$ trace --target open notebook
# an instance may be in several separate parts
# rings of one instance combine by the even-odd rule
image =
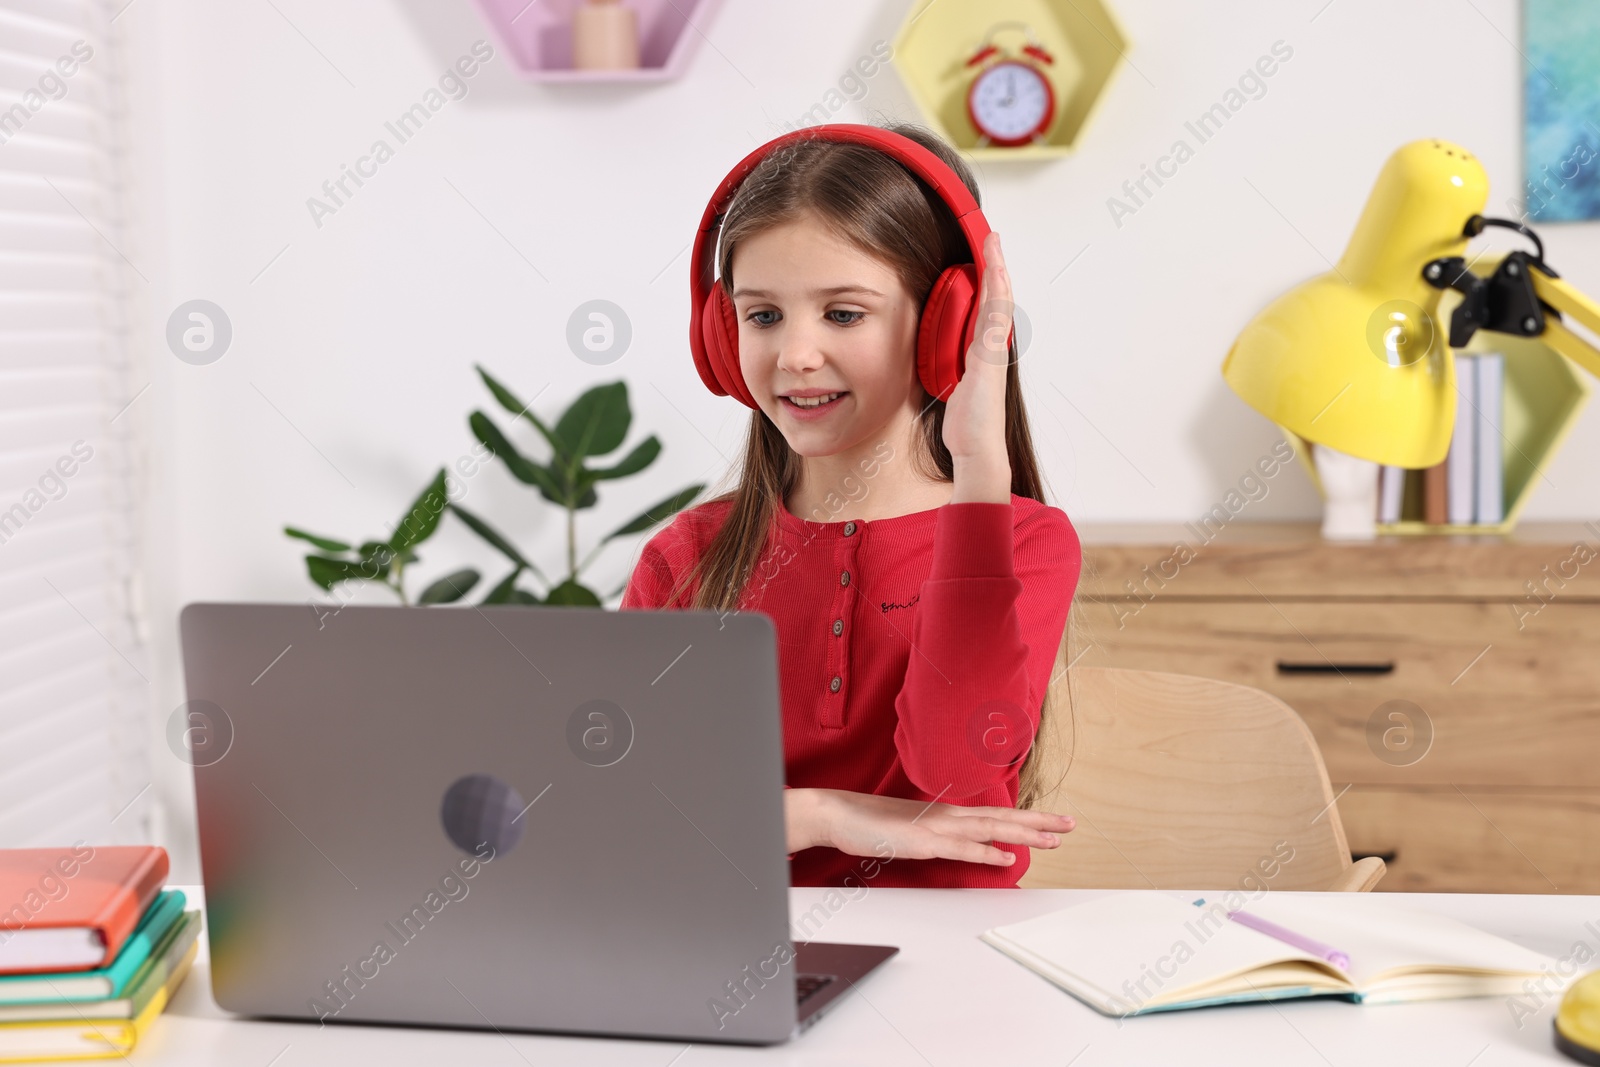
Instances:
[[[1351,959],[1348,972],[1274,937],[1228,919],[1219,894],[1174,895],[1156,891],[1118,892],[1029,920],[989,929],[980,938],[1104,1014],[1121,1016],[1221,1004],[1307,997],[1342,997],[1356,1002],[1386,1003],[1523,993],[1523,981],[1555,973],[1555,960],[1469,926],[1374,895],[1270,893],[1238,909],[1343,951]]]

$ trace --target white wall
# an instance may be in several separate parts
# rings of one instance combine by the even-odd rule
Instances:
[[[311,591],[285,522],[348,538],[381,535],[435,468],[470,449],[465,413],[491,404],[470,367],[481,360],[549,413],[592,383],[627,378],[639,428],[662,437],[666,452],[648,477],[607,487],[581,528],[593,538],[673,487],[719,477],[742,437],[746,410],[701,388],[685,346],[687,245],[714,184],[738,158],[810,109],[877,40],[890,40],[909,3],[828,0],[802,5],[726,0],[684,79],[650,86],[537,86],[517,80],[503,51],[336,214],[315,225],[306,204],[477,40],[493,38],[464,0],[138,0],[119,17],[132,46],[137,238],[130,253],[143,273],[141,344],[151,386],[133,408],[148,442],[149,593],[160,721],[182,700],[175,627],[178,607],[199,599],[305,600]],[[1228,0],[1117,0],[1132,47],[1074,156],[1041,165],[979,165],[987,216],[1004,237],[1019,300],[1036,332],[1023,370],[1039,448],[1056,500],[1074,520],[1186,520],[1207,509],[1276,441],[1273,428],[1226,390],[1218,369],[1234,333],[1273,295],[1336,260],[1382,162],[1402,142],[1431,135],[1461,142],[1486,161],[1497,214],[1520,185],[1520,31],[1515,0]],[[1115,225],[1106,203],[1280,38],[1295,50],[1267,86],[1136,215]],[[495,469],[473,478],[467,500],[554,566],[565,543],[561,515]],[[1600,442],[1600,417],[1591,409],[1547,471],[1526,518],[1590,517],[1600,496],[1600,475],[1584,462]],[[620,363],[593,368],[568,353],[563,332],[571,309],[596,296],[617,302],[632,319],[634,343]],[[196,296],[221,304],[235,328],[231,351],[210,367],[179,363],[162,339],[170,310]],[[1600,293],[1600,239],[1590,224],[1546,227],[1550,261],[1582,288]],[[189,771],[154,743],[179,873],[188,873]],[[842,122],[918,116],[892,68],[834,117]],[[1311,518],[1318,504],[1302,473],[1293,469],[1247,515],[1252,519]],[[454,527],[425,549],[425,571],[495,558]],[[626,576],[636,544],[610,549],[594,576],[607,589]]]

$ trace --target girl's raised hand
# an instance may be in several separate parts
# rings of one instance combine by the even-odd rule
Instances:
[[[951,502],[970,501],[1010,502],[1011,475],[1006,440],[1006,411],[1007,369],[1010,358],[1007,341],[1012,329],[1014,308],[1011,283],[1001,250],[999,235],[991,230],[984,242],[985,267],[979,286],[977,321],[972,342],[967,351],[962,377],[946,399],[942,436],[954,462],[955,491]]]
[[[994,846],[991,842],[1022,844],[1037,848],[1056,848],[1061,834],[1072,830],[1076,822],[1069,816],[995,806],[967,807],[832,789],[786,790],[786,799],[798,804],[813,802],[804,831],[792,825],[790,851],[816,844],[830,846],[851,855],[882,856],[882,846],[887,843],[895,858],[921,859],[940,858],[1004,866],[1014,863],[1014,854]]]

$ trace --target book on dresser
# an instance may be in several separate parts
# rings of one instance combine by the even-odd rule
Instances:
[[[1438,526],[1494,526],[1505,521],[1504,444],[1505,367],[1503,353],[1456,354],[1456,394],[1452,432],[1446,457],[1433,467],[1417,469],[1379,466],[1378,523],[1418,522]]]
[[[1503,426],[1504,356],[1498,353],[1486,353],[1472,358],[1476,371],[1476,389],[1477,417],[1475,431],[1476,474],[1475,485],[1475,514],[1477,523],[1487,525],[1499,523],[1504,519],[1503,491]]]
[[[1457,393],[1454,426],[1446,461],[1447,471],[1447,500],[1448,522],[1453,525],[1469,525],[1475,522],[1478,407],[1478,377],[1472,357],[1457,357],[1456,368]]]

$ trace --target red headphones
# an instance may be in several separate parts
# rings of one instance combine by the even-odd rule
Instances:
[[[975,333],[979,285],[984,264],[981,247],[991,228],[968,188],[940,158],[915,141],[879,127],[858,124],[830,124],[798,130],[775,139],[751,152],[722,181],[704,213],[692,252],[690,346],[700,378],[715,395],[730,395],[750,408],[758,408],[745,385],[739,363],[737,313],[733,302],[714,278],[712,257],[725,212],[743,180],[770,152],[794,142],[811,139],[864,145],[884,152],[930,185],[954,214],[972,252],[973,262],[946,267],[930,290],[920,318],[916,354],[919,379],[930,395],[945,401],[964,371],[965,355]]]

